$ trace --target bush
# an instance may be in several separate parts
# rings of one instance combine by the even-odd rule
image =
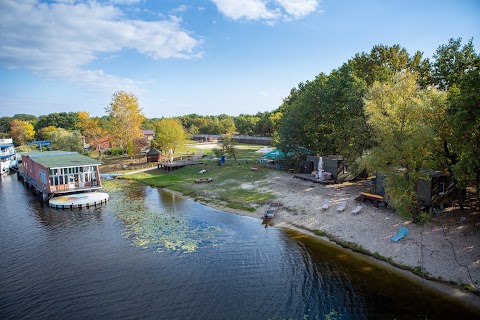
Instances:
[[[110,154],[110,156],[120,156],[124,155],[126,151],[125,150],[124,148],[111,148],[109,152]]]
[[[418,217],[418,224],[422,225],[423,224],[427,223],[431,221],[431,217],[429,213],[423,212],[421,212]]]

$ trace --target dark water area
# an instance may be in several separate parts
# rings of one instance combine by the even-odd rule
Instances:
[[[211,209],[181,196],[127,181],[109,181],[106,190],[110,195],[110,201],[106,206],[77,210],[58,210],[43,205],[12,175],[4,175],[0,180],[0,319],[478,319],[479,315],[452,300],[428,290],[391,271],[315,238],[290,230],[263,226],[259,220]]]

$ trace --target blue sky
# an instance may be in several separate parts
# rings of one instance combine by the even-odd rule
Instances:
[[[375,44],[402,45],[412,54],[418,50],[431,58],[438,46],[448,43],[448,39],[461,37],[465,42],[473,37],[475,49],[480,52],[480,1],[380,0],[376,1],[346,0],[128,0],[80,1],[0,0],[0,116],[11,116],[18,113],[41,115],[56,112],[87,111],[93,116],[103,116],[114,92],[123,90],[137,95],[144,113],[148,118],[176,116],[194,113],[205,115],[254,113],[275,110],[299,82],[314,79],[320,72],[329,73],[359,52],[368,52]]]

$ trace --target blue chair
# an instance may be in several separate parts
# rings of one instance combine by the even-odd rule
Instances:
[[[404,237],[408,235],[408,231],[407,229],[402,227],[403,228],[400,228],[399,232],[392,237],[391,236],[391,240],[396,242],[400,240]]]

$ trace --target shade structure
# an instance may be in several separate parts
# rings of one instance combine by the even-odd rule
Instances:
[[[272,151],[273,149],[270,148],[265,146],[266,147],[263,147],[260,149],[254,152],[258,153],[262,153],[265,154]]]
[[[284,153],[280,150],[276,149],[265,154],[264,157],[269,158],[280,158],[284,157]]]

